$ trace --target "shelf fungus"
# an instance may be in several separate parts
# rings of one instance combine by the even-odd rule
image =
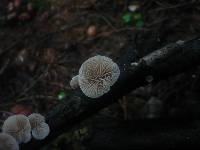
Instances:
[[[6,133],[14,137],[19,144],[22,143],[26,143],[30,141],[31,139],[31,127],[30,123],[28,119],[29,118],[24,115],[15,115],[8,117],[5,121],[2,127],[3,134],[4,133]]]
[[[0,133],[0,150],[19,150],[19,146],[17,142],[14,138],[14,137],[11,136],[11,135],[4,133]]]
[[[97,98],[103,95],[109,91],[111,86],[118,80],[120,73],[120,72],[119,68],[117,64],[113,62],[113,60],[107,57],[98,55],[93,57],[92,57],[85,61],[81,66],[79,70],[79,74],[76,78],[78,79],[78,83],[80,87],[80,88],[85,95],[91,98]]]
[[[50,131],[49,127],[47,123],[45,123],[45,117],[39,114],[35,113],[32,114],[28,116],[32,129],[32,131],[31,132],[33,137],[38,140],[41,140],[47,137]]]

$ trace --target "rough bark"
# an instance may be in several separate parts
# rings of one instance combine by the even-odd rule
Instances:
[[[166,46],[162,48],[157,50],[150,54],[138,60],[136,64],[131,64],[136,61],[135,53],[134,49],[130,48],[128,49],[126,54],[120,59],[118,63],[120,67],[121,74],[118,80],[114,85],[109,92],[101,97],[96,99],[92,99],[85,96],[80,90],[74,91],[73,96],[70,98],[65,100],[65,102],[59,104],[47,114],[47,123],[49,124],[51,131],[49,136],[45,139],[41,141],[32,140],[32,141],[26,144],[20,145],[22,150],[30,149],[28,150],[37,149],[50,142],[58,136],[64,132],[70,129],[77,124],[88,117],[93,115],[101,109],[108,106],[116,101],[124,95],[141,86],[148,84],[148,82],[146,79],[147,76],[152,76],[154,81],[158,81],[169,77],[176,74],[183,72],[196,66],[200,64],[200,38],[196,38],[186,42],[177,42]]]

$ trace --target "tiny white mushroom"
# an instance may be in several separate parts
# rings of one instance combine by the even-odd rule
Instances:
[[[30,141],[31,139],[31,127],[30,123],[28,119],[29,118],[24,115],[15,115],[8,117],[5,121],[2,127],[3,134],[4,133],[5,133],[9,134],[14,137],[17,141],[19,143],[26,143]]]
[[[14,138],[14,137],[11,136],[11,135],[4,133],[0,133],[0,150],[19,150],[19,146],[17,142]]]
[[[35,139],[40,140],[44,139],[45,138],[49,135],[50,130],[48,124],[44,122],[43,122],[35,128],[32,129],[32,134]]]
[[[128,7],[129,11],[134,12],[139,8],[139,5],[135,4],[130,5]]]
[[[80,76],[77,75],[73,77],[70,82],[70,85],[72,89],[75,89],[79,87],[78,78]]]
[[[27,143],[31,140],[32,136],[31,135],[31,131],[29,132],[25,132],[25,135],[24,133],[22,143]]]
[[[32,114],[28,116],[30,124],[31,124],[31,127],[32,129],[37,127],[38,126],[42,123],[45,122],[45,117],[40,114],[36,113],[32,113]]]
[[[45,123],[45,117],[40,114],[36,113],[34,113],[28,116],[32,129],[32,131],[31,132],[34,138],[40,140],[44,139],[47,135],[48,137],[48,135],[50,131],[49,127],[47,123]]]
[[[103,95],[109,91],[111,86],[118,80],[120,73],[120,71],[118,65],[112,61],[113,60],[109,58],[104,56],[97,55],[97,56],[92,57],[87,60],[82,64],[80,69],[79,70],[79,78],[78,76],[79,85],[83,93],[87,96],[91,98],[97,98]]]

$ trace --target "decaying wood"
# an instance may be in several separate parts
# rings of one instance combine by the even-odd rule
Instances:
[[[91,139],[84,142],[85,146],[91,148],[89,149],[101,150],[105,148],[115,150],[145,150],[150,148],[153,149],[164,149],[166,150],[183,148],[184,149],[191,149],[196,147],[194,146],[199,146],[200,121],[185,120],[161,119],[158,120],[154,119],[145,120],[141,120],[125,122],[120,123],[112,120],[112,124],[118,124],[116,125],[99,125],[93,126],[93,134]]]
[[[49,124],[51,131],[49,136],[45,139],[41,141],[32,140],[32,141],[26,144],[21,145],[21,150],[28,150],[37,149],[50,142],[58,136],[64,132],[70,129],[83,120],[99,111],[101,109],[108,106],[113,103],[123,96],[135,89],[141,86],[148,84],[149,80],[147,80],[147,76],[151,76],[151,80],[158,81],[169,77],[195,67],[200,64],[200,37],[192,40],[184,42],[181,41],[168,45],[167,46],[157,50],[150,54],[136,61],[134,50],[135,49],[129,48],[126,54],[120,59],[118,63],[120,67],[121,74],[118,80],[114,85],[109,92],[101,97],[96,99],[92,99],[87,97],[79,90],[75,91],[72,97],[65,100],[65,102],[59,104],[47,114],[47,123]]]

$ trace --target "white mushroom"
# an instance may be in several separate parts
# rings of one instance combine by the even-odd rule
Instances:
[[[118,65],[112,61],[113,60],[109,58],[104,56],[97,55],[97,56],[92,57],[87,60],[84,62],[79,70],[79,78],[78,76],[79,85],[83,93],[87,96],[91,98],[97,98],[103,95],[109,91],[111,86],[118,80],[120,73],[120,71]]]
[[[27,117],[24,115],[14,115],[9,117],[5,120],[5,121],[2,127],[3,134],[4,133],[5,133],[9,134],[14,137],[17,141],[19,143],[26,143],[30,141],[31,139],[31,126],[29,122],[28,117]]]
[[[21,143],[27,143],[31,140],[32,136],[31,135],[31,131],[29,132],[25,132],[24,136],[23,134],[23,139]]]
[[[70,82],[70,85],[72,89],[75,89],[79,87],[78,78],[80,77],[77,75],[73,77]]]
[[[0,133],[0,150],[19,150],[19,146],[17,142],[11,135],[4,133]]]
[[[32,131],[31,132],[34,138],[40,140],[44,139],[47,135],[48,137],[48,135],[50,131],[49,127],[47,123],[45,123],[45,117],[40,114],[34,113],[28,116],[32,129]]]
[[[40,140],[41,140],[47,137],[50,131],[49,127],[47,123],[44,122],[42,123],[36,127],[37,128],[32,129],[32,134],[35,139]]]
[[[32,113],[32,114],[28,116],[30,124],[31,124],[31,127],[32,129],[37,127],[38,126],[42,123],[45,122],[45,117],[40,114],[36,113]]]

